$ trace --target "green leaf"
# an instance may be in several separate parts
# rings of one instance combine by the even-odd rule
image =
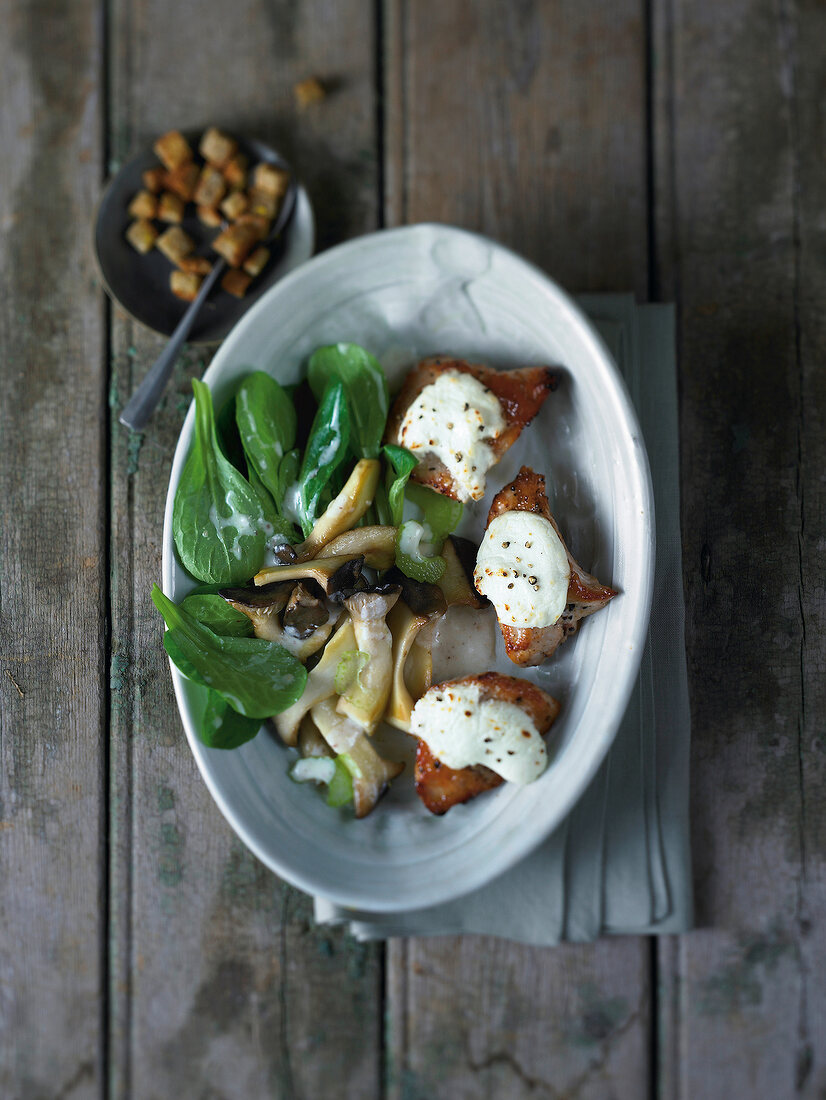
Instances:
[[[350,650],[343,655],[337,665],[334,684],[336,693],[344,696],[359,680],[360,674],[370,661],[370,655],[364,651]]]
[[[352,771],[349,763],[350,759],[346,754],[341,754],[335,757],[335,774],[328,786],[327,805],[333,808],[338,808],[353,800],[353,790]]]
[[[410,519],[398,529],[396,535],[396,565],[407,576],[418,581],[428,583],[436,583],[445,572],[446,564],[444,558],[437,556],[429,556],[424,553],[421,544],[423,540],[431,541],[431,533],[428,527]]]
[[[270,494],[258,477],[254,469],[250,466],[249,475],[250,484],[257,494],[261,503],[265,519],[264,528],[268,539],[273,535],[281,535],[290,542],[300,542],[300,537],[293,523],[279,514]]]
[[[256,638],[221,637],[176,605],[155,584],[152,591],[152,599],[165,620],[168,630],[163,641],[168,654],[184,675],[214,690],[235,710],[246,717],[262,719],[281,712],[297,700],[304,690],[307,674],[301,663],[279,644]]]
[[[299,474],[299,510],[302,528],[305,535],[309,535],[318,514],[320,497],[335,470],[344,460],[347,454],[350,433],[349,414],[343,386],[339,381],[330,385],[321,402],[313,423]]]
[[[219,749],[233,749],[253,739],[261,729],[261,721],[256,718],[249,718],[237,713],[216,691],[209,689],[207,695],[206,706],[198,728],[199,739],[209,747]]]
[[[253,625],[249,617],[235,609],[218,594],[190,594],[180,604],[181,609],[212,631],[220,636],[248,637],[253,635]]]
[[[204,582],[222,584],[239,584],[249,579],[261,568],[265,550],[264,514],[259,498],[249,483],[224,456],[218,443],[211,395],[208,387],[196,379],[192,381],[195,394],[195,439],[181,476],[174,500],[172,521],[174,542],[182,565],[191,575]]]
[[[387,478],[388,485],[387,492],[390,514],[390,523],[394,526],[400,526],[403,520],[403,511],[405,491],[410,475],[418,464],[418,460],[412,452],[403,447],[391,444],[383,445],[382,451],[392,471],[392,475]]]
[[[317,348],[310,359],[308,366],[308,380],[316,400],[320,403],[331,382],[337,381],[343,383],[352,423],[352,446],[357,458],[376,458],[379,454],[389,408],[389,394],[386,377],[378,360],[362,347],[348,342]]]
[[[293,403],[278,382],[265,372],[256,371],[245,377],[238,389],[235,399],[235,412],[238,429],[248,464],[256,473],[278,506],[281,500],[278,472],[282,459],[295,445],[297,421]]]
[[[216,432],[219,445],[223,454],[240,473],[247,474],[247,464],[235,417],[235,394],[231,395],[216,413]]]
[[[441,546],[447,536],[455,530],[461,520],[463,512],[463,504],[416,483],[412,483],[407,486],[405,497],[421,510],[425,522],[430,529],[433,542]]]

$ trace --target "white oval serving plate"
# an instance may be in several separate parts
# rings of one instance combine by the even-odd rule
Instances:
[[[237,834],[266,865],[295,886],[345,906],[380,912],[414,910],[454,899],[484,884],[526,855],[560,823],[583,792],[610,747],[627,704],[642,653],[650,606],[654,565],[653,499],[647,459],[635,413],[617,369],[596,331],[573,301],[537,268],[488,239],[448,226],[425,224],[374,233],[331,249],[280,280],[237,324],[205,373],[218,409],[238,378],[252,369],[264,369],[286,384],[300,378],[308,355],[319,345],[349,340],[364,345],[382,361],[394,392],[406,370],[421,357],[442,352],[503,368],[543,364],[559,365],[560,384],[534,422],[489,475],[486,498],[467,512],[460,532],[480,538],[491,497],[525,462],[547,475],[551,507],[573,553],[584,567],[621,592],[606,609],[585,621],[578,634],[539,670],[521,670],[507,660],[499,637],[490,665],[513,675],[526,675],[560,699],[563,710],[549,736],[549,768],[534,784],[520,788],[508,783],[438,818],[429,814],[415,796],[411,775],[402,775],[371,816],[357,822],[347,810],[330,810],[317,791],[291,781],[287,774],[292,755],[267,729],[236,751],[209,750],[197,739],[194,720],[200,691],[172,668],[176,696],[190,745],[209,790]],[[178,602],[193,585],[176,560],[171,530],[172,500],[192,438],[193,410],[189,410],[174,457],[164,525],[163,587]],[[492,637],[490,610],[479,613],[479,631]]]

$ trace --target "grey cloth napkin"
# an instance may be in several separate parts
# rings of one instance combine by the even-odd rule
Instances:
[[[687,930],[693,921],[688,809],[690,719],[685,656],[679,496],[679,460],[674,307],[669,305],[637,305],[631,295],[589,295],[579,299],[616,359],[637,410],[650,461],[655,497],[657,555],[651,620],[637,683],[614,744],[592,783],[564,823],[528,857],[489,884],[450,903],[394,915],[342,908],[320,897],[315,898],[316,923],[347,924],[358,940],[469,933],[492,935],[535,945],[553,945],[563,941],[589,941],[603,934],[673,933]]]

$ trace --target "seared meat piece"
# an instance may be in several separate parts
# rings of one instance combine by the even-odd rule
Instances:
[[[421,362],[409,373],[390,411],[384,442],[409,446],[410,439],[403,430],[406,414],[425,388],[436,384],[440,377],[451,372],[470,375],[494,395],[501,411],[502,429],[495,438],[475,437],[489,446],[490,454],[487,467],[497,462],[537,414],[549,392],[556,388],[556,377],[549,367],[532,367],[500,371],[487,366],[444,357],[435,357]],[[471,470],[467,471],[467,478],[481,482],[481,489],[472,492],[457,483],[454,476],[440,458],[427,450],[426,445],[418,445],[421,455],[419,464],[411,475],[412,479],[454,499],[479,499],[484,493],[484,469],[474,478]],[[443,437],[432,441],[438,446],[447,443]],[[474,411],[465,404],[465,410],[472,416]]]
[[[617,594],[615,590],[603,585],[593,576],[583,570],[573,558],[551,513],[545,489],[545,478],[524,465],[514,481],[499,492],[492,502],[487,521],[488,525],[498,516],[508,511],[524,511],[538,513],[551,523],[565,548],[571,571],[568,592],[568,602],[559,620],[551,626],[518,628],[500,622],[507,653],[511,660],[520,665],[529,666],[538,665],[551,656],[562,642],[576,632],[582,619],[601,609]]]
[[[451,769],[436,758],[424,740],[419,740],[415,765],[415,783],[417,793],[429,811],[440,816],[451,808],[501,784],[504,779],[483,764]],[[539,733],[546,734],[561,710],[559,703],[544,691],[527,681],[493,672],[447,681],[429,690],[449,691],[450,687],[477,685],[480,691],[480,702],[490,699],[512,704],[522,709],[531,720]]]

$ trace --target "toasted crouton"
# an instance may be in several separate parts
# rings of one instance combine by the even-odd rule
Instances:
[[[193,301],[197,295],[203,280],[200,275],[193,273],[189,273],[177,270],[172,270],[170,277],[170,284],[172,292],[179,298],[185,301]]]
[[[252,280],[252,277],[239,270],[231,270],[226,272],[221,281],[222,288],[237,298],[242,298],[245,294]]]
[[[287,172],[270,164],[263,162],[256,166],[253,177],[253,185],[254,189],[277,199],[282,197],[286,192],[289,182],[289,176]]]
[[[270,219],[274,217],[280,204],[280,200],[274,196],[254,188],[249,191],[250,212],[265,216]]]
[[[243,189],[247,186],[248,170],[248,158],[242,154],[237,154],[226,163],[223,169],[224,178],[230,187],[239,189]]]
[[[168,170],[172,171],[189,161],[193,159],[193,151],[181,133],[173,130],[166,133],[159,138],[153,146],[153,150]]]
[[[220,208],[224,215],[230,220],[234,220],[247,211],[248,203],[248,199],[242,192],[234,191],[220,204]]]
[[[226,192],[227,186],[223,176],[216,168],[206,165],[202,170],[193,197],[194,202],[200,206],[215,207],[220,203]]]
[[[182,259],[179,264],[181,271],[188,273],[193,273],[202,276],[208,275],[212,270],[212,265],[206,257],[198,256],[189,256]]]
[[[243,265],[243,270],[253,278],[259,275],[269,260],[270,252],[267,248],[260,246],[247,258]]]
[[[171,262],[177,265],[194,250],[194,243],[191,237],[179,226],[173,225],[157,238],[156,245]]]
[[[193,162],[188,162],[169,172],[164,177],[165,186],[168,190],[180,196],[186,202],[191,201],[198,183],[200,174],[198,166]]]
[[[257,213],[248,212],[239,216],[236,220],[236,225],[243,225],[251,227],[256,234],[258,240],[265,240],[269,234],[271,221],[267,217]]]
[[[237,153],[238,145],[235,140],[214,127],[210,127],[202,136],[198,149],[206,161],[216,167],[222,167]]]
[[[157,207],[157,199],[149,190],[140,190],[135,195],[128,208],[128,212],[132,217],[150,219],[156,215]]]
[[[240,267],[258,241],[258,234],[253,226],[236,223],[228,227],[214,239],[211,247],[225,258],[231,267]]]
[[[221,215],[218,210],[212,207],[203,205],[197,206],[197,215],[199,220],[205,225],[214,228],[219,227],[222,223]]]
[[[142,179],[145,189],[154,194],[158,194],[163,188],[163,182],[165,174],[164,169],[158,167],[147,170],[142,173]]]
[[[184,202],[179,196],[170,192],[164,192],[159,198],[157,210],[157,216],[159,220],[170,223],[181,223],[184,211]]]
[[[325,88],[319,79],[315,77],[311,77],[296,83],[293,87],[293,91],[297,105],[301,110],[310,105],[321,101],[325,98],[326,94]]]
[[[139,252],[144,254],[151,250],[158,236],[157,230],[150,220],[140,218],[132,223],[126,231],[126,237],[130,244]]]

